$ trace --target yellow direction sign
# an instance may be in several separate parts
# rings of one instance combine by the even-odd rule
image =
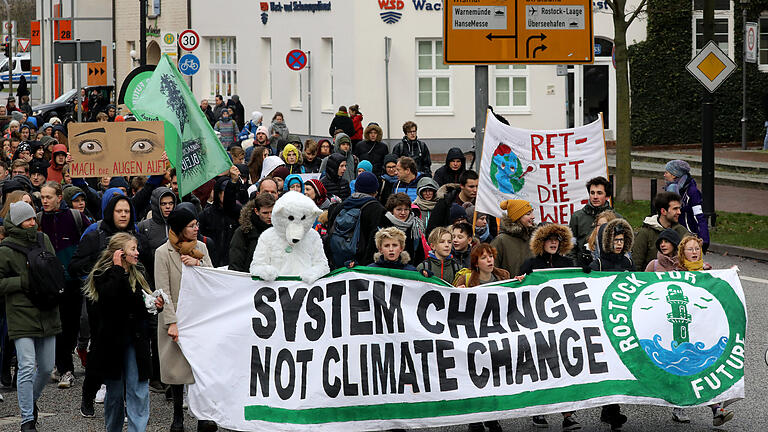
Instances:
[[[685,68],[695,77],[712,93],[727,79],[737,66],[711,39],[708,44],[692,59]]]
[[[592,0],[446,0],[443,12],[443,57],[446,64],[519,63],[534,64],[577,64],[592,63],[594,59],[593,25],[592,18]]]

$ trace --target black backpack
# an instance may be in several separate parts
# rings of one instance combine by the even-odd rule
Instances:
[[[35,307],[41,310],[49,310],[59,305],[65,286],[64,268],[56,256],[45,248],[45,238],[43,233],[37,232],[37,244],[28,248],[9,242],[3,242],[0,246],[4,246],[26,255],[27,269],[29,276],[29,285],[25,291],[26,295]]]

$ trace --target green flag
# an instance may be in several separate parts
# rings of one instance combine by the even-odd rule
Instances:
[[[132,111],[143,120],[162,120],[175,129],[179,138],[176,142],[166,140],[166,152],[170,162],[176,168],[180,196],[186,195],[216,176],[229,169],[232,164],[227,154],[198,105],[196,100],[178,70],[172,63],[167,55],[163,55],[147,84],[145,89],[133,104]]]

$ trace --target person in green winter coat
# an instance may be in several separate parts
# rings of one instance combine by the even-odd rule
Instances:
[[[61,332],[61,326],[58,306],[43,311],[34,305],[26,294],[29,288],[30,278],[26,256],[20,252],[7,247],[0,247],[0,295],[4,295],[9,338],[13,340],[16,348],[18,364],[17,381],[17,394],[21,417],[21,431],[34,431],[38,412],[37,401],[50,378],[50,374],[54,366],[55,354],[55,336]],[[3,225],[8,236],[2,241],[2,245],[13,244],[28,248],[38,243],[38,235],[35,211],[28,203],[21,201],[12,204]],[[48,236],[43,233],[45,249],[52,254],[56,254]]]
[[[508,200],[500,203],[500,209],[507,211],[507,217],[502,217],[499,234],[491,243],[498,253],[495,259],[495,266],[505,270],[513,277],[519,275],[522,264],[529,258],[533,257],[529,244],[530,237],[535,228],[535,218],[532,207],[527,200]]]
[[[678,219],[681,213],[681,199],[678,194],[671,192],[663,192],[656,195],[654,202],[654,206],[657,210],[657,214],[645,218],[642,225],[635,234],[634,244],[632,248],[632,259],[636,271],[643,271],[652,260],[656,259],[658,252],[656,244],[659,234],[664,230],[668,228],[672,229],[682,238],[691,234],[686,228],[678,223]]]
[[[604,177],[596,177],[589,180],[586,185],[587,190],[589,194],[589,200],[585,206],[572,214],[569,224],[570,229],[576,242],[575,246],[571,253],[573,258],[577,258],[581,254],[590,252],[585,245],[595,226],[594,223],[597,216],[604,211],[613,210],[609,200],[612,196],[612,183]],[[621,215],[616,215],[621,219]]]

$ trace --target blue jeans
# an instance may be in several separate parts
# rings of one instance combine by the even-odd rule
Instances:
[[[17,397],[23,423],[34,420],[33,409],[45,386],[49,382],[51,372],[54,366],[55,352],[55,336],[48,337],[20,338],[14,341],[16,349],[18,363],[17,386]]]
[[[127,400],[128,432],[144,432],[147,427],[149,416],[149,405],[150,407],[148,380],[139,381],[135,349],[130,344],[123,353],[123,371],[121,379],[104,379],[107,390],[104,406],[105,426],[107,432],[121,432],[123,428],[125,411],[123,402]],[[108,361],[121,361],[118,359],[111,359]]]

